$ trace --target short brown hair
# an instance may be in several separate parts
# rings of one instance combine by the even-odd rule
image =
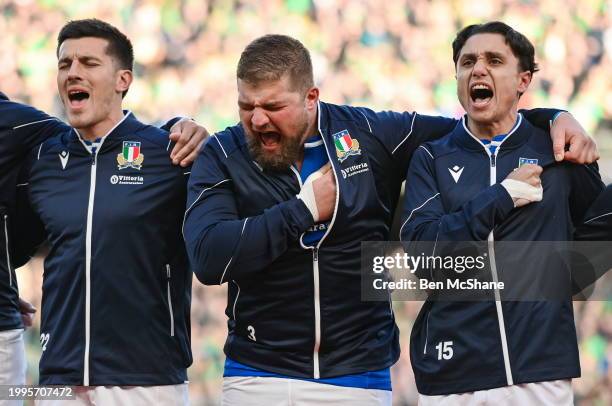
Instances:
[[[533,74],[539,70],[537,63],[535,61],[535,52],[533,44],[522,34],[503,22],[498,21],[494,21],[483,24],[476,24],[465,27],[459,32],[452,44],[453,52],[453,60],[456,67],[461,50],[469,38],[474,35],[486,33],[498,34],[503,36],[506,44],[510,47],[514,55],[518,59],[521,72],[529,71]]]
[[[257,83],[263,81],[278,80],[287,73],[294,90],[306,91],[314,85],[312,62],[308,51],[301,42],[291,37],[283,35],[265,35],[251,42],[242,52],[237,69],[237,78],[252,83]]]
[[[58,36],[56,54],[59,55],[59,50],[63,42],[69,39],[79,39],[85,37],[91,37],[100,38],[108,41],[108,45],[105,52],[116,59],[120,68],[126,70],[133,70],[134,58],[133,48],[129,39],[115,27],[103,21],[95,19],[72,20],[63,26]]]

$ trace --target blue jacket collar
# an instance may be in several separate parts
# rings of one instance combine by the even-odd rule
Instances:
[[[128,136],[136,132],[144,126],[135,116],[131,111],[125,110],[123,119],[116,124],[108,133],[102,136],[103,141],[100,150],[102,152],[114,147],[119,142],[123,140]],[[82,139],[76,129],[73,128],[67,135],[67,141],[70,145],[79,146],[85,151],[87,150]]]
[[[532,128],[528,121],[518,112],[516,123],[508,133],[506,137],[499,148],[508,149],[512,149],[517,148],[527,142],[532,133]],[[459,125],[457,125],[453,131],[452,136],[459,146],[465,149],[475,151],[483,151],[486,147],[469,129],[467,124],[468,116],[464,115]]]

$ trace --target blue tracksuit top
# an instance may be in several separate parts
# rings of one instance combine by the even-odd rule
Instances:
[[[22,171],[22,183],[28,183],[27,188],[20,188],[19,208],[30,204],[34,215],[18,217],[34,220],[28,236],[19,237],[35,241],[45,234],[51,248],[45,263],[41,320],[41,337],[40,384],[60,385],[158,385],[183,383],[187,380],[186,369],[191,363],[190,328],[191,274],[180,229],[185,205],[188,169],[172,165],[168,152],[172,146],[167,132],[141,123],[129,112],[103,139],[100,147],[92,154],[75,130],[69,128],[36,147]]]
[[[416,151],[407,174],[401,239],[416,247],[419,241],[488,241],[493,244],[499,241],[572,241],[575,226],[582,221],[588,208],[604,188],[595,165],[579,165],[555,162],[550,138],[542,130],[535,128],[519,115],[517,124],[494,153],[475,137],[467,127],[466,118],[448,135],[436,141],[424,144]],[[419,393],[427,395],[440,395],[467,392],[524,383],[572,378],[581,375],[571,299],[552,301],[503,301],[503,291],[499,300],[465,302],[427,300],[413,327],[410,344],[411,360]],[[514,168],[525,162],[537,163],[545,169],[541,176],[544,192],[542,201],[515,209],[509,194],[500,184]],[[498,272],[501,279],[506,271],[518,274],[529,284],[531,275],[529,266],[543,266],[547,264],[526,264],[519,261],[527,256],[530,244],[522,244],[524,252],[514,252],[515,267],[511,267],[499,260],[494,268],[495,249],[489,252],[490,272]]]

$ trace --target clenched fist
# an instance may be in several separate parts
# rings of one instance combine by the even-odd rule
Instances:
[[[330,164],[328,164],[323,168],[321,176],[313,182],[313,188],[320,222],[330,220],[334,212],[336,197],[336,185],[334,175]]]
[[[541,201],[543,193],[543,190],[540,176],[543,170],[541,166],[530,164],[525,164],[511,172],[501,184],[506,188],[513,200],[515,207],[521,207],[536,201]]]

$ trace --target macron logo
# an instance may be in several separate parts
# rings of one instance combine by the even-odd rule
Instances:
[[[61,160],[62,169],[64,170],[68,162],[69,156],[69,152],[65,151],[63,151],[59,154],[60,162]]]
[[[464,167],[461,167],[461,168],[456,165],[453,167],[448,169],[455,182],[456,183],[457,183],[464,169]]]

